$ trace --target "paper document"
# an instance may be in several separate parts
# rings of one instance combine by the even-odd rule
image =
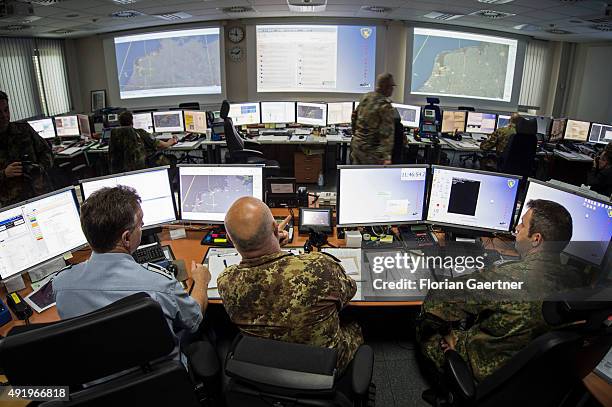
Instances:
[[[257,141],[273,141],[277,142],[284,141],[288,141],[289,137],[287,136],[267,135],[262,135],[257,138]]]
[[[609,383],[612,384],[612,347],[610,350],[595,369],[596,373]]]
[[[200,141],[183,141],[185,142],[180,142],[176,143],[173,147],[178,148],[192,147],[196,146],[199,142]]]
[[[71,147],[62,151],[57,153],[57,154],[62,155],[70,155],[78,152],[81,151],[81,147]]]
[[[328,253],[339,259],[347,275],[354,279],[356,281],[363,281],[362,277],[361,268],[361,249],[351,249],[329,248],[324,248],[323,251]]]

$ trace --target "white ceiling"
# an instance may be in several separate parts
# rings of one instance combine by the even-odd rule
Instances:
[[[593,0],[514,0],[505,4],[488,4],[480,0],[328,0],[326,12],[317,13],[294,13],[289,11],[286,0],[137,0],[131,4],[117,4],[131,0],[51,0],[52,5],[38,5],[33,1],[34,15],[41,18],[32,22],[26,22],[28,28],[17,31],[8,31],[6,26],[23,22],[21,17],[11,19],[0,17],[0,35],[33,36],[63,38],[71,38],[89,36],[95,33],[103,33],[169,24],[265,17],[303,17],[321,16],[330,17],[371,18],[420,22],[438,22],[422,16],[432,11],[448,12],[466,15],[457,19],[441,23],[453,25],[529,35],[537,38],[566,41],[599,41],[612,40],[612,32],[595,31],[592,27],[594,23],[586,20],[598,17],[605,17],[606,2]],[[468,15],[480,10],[492,10],[511,13],[516,15],[497,19]],[[188,12],[192,17],[176,21],[165,21],[153,15],[174,12]],[[113,18],[109,14],[123,10],[133,10],[144,14],[129,18]],[[222,9],[231,6],[250,6],[255,11],[239,13],[224,13]],[[387,6],[391,10],[382,14],[362,10],[362,6]],[[513,27],[520,24],[528,24],[542,27],[539,31],[518,30]],[[552,27],[573,32],[565,35],[547,33],[543,31]],[[69,34],[53,32],[58,30],[71,30]],[[606,24],[612,29],[612,15]]]

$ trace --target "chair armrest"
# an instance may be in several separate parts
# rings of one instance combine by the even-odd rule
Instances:
[[[184,348],[184,352],[188,359],[190,368],[194,376],[204,381],[209,380],[218,376],[220,372],[220,365],[217,353],[211,344],[205,341],[198,341],[190,344]]]
[[[259,157],[264,158],[264,156],[262,152],[256,150],[244,149],[242,150],[234,151],[229,154],[235,159],[240,158],[255,157]]]
[[[244,142],[244,146],[247,147],[251,148],[261,146],[261,145],[262,144],[255,140],[245,139]]]
[[[445,370],[453,387],[459,392],[461,397],[467,400],[474,400],[476,393],[476,386],[469,366],[457,352],[453,350],[449,350],[444,353],[445,359]]]
[[[368,392],[372,377],[374,357],[373,350],[369,345],[361,345],[358,349],[352,362],[351,381],[353,392],[359,396],[365,396]]]
[[[85,164],[81,164],[79,165],[78,165],[72,168],[73,173],[74,172],[77,172],[87,167],[87,165]]]

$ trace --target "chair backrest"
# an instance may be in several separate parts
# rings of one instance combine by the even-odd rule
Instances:
[[[501,172],[509,174],[520,175],[524,177],[530,176],[537,150],[537,121],[533,119],[520,118],[516,126],[516,133],[510,137],[509,141],[502,155],[500,164],[498,168]]]
[[[184,102],[186,103],[181,103],[178,105],[179,109],[183,110],[200,110],[200,106],[199,102]]]
[[[224,122],[224,129],[225,137],[228,149],[230,154],[235,151],[239,151],[244,149],[244,141],[234,126],[233,121],[228,115],[230,107],[230,103],[225,99],[222,103],[220,111],[220,115]]]
[[[142,153],[142,148],[135,148],[135,145],[142,144],[141,138],[133,127],[116,127],[111,130],[111,134],[109,142],[109,151],[108,149],[110,169],[111,173],[116,173],[132,171],[142,169],[146,167],[145,157]]]

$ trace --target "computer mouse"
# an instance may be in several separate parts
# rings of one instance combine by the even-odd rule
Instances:
[[[422,139],[420,135],[419,134],[415,134],[414,137],[415,141],[421,141]]]

